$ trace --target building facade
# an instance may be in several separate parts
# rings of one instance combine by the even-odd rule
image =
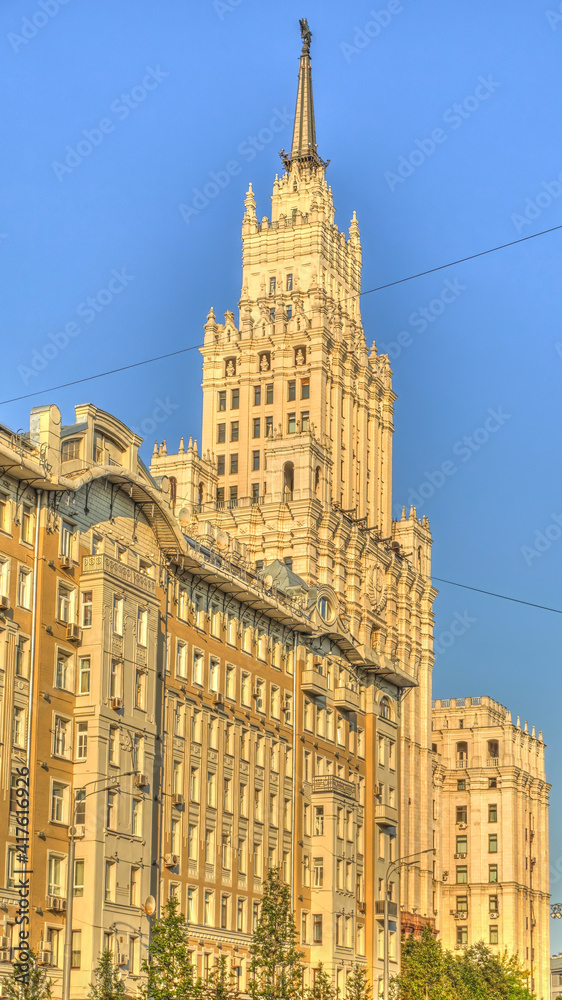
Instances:
[[[550,967],[551,971],[551,1000],[558,1000],[558,998],[562,996],[562,953],[560,953],[551,957],[551,963]]]
[[[156,445],[150,468],[154,477],[169,476],[174,507],[193,533],[207,523],[241,541],[258,572],[276,560],[287,563],[311,588],[328,586],[336,593],[339,612],[347,627],[350,646],[369,676],[394,678],[407,694],[400,704],[400,840],[396,856],[417,855],[401,876],[402,929],[434,925],[431,792],[431,697],[433,602],[436,592],[431,585],[431,539],[427,517],[419,518],[414,508],[393,522],[391,487],[394,394],[388,357],[367,346],[360,310],[362,250],[358,223],[354,213],[347,235],[336,226],[332,192],[326,178],[327,164],[318,155],[312,94],[309,32],[304,28],[291,152],[282,154],[283,173],[274,180],[270,217],[258,218],[252,185],[247,192],[242,228],[242,283],[238,322],[230,310],[219,324],[211,308],[205,326],[203,354],[203,425],[202,458],[193,442],[170,455],[165,442]]]
[[[145,903],[152,896],[158,914],[172,893],[189,920],[194,962],[204,976],[218,954],[225,954],[246,990],[250,938],[258,919],[263,877],[275,866],[292,889],[299,939],[309,969],[322,961],[341,991],[353,963],[365,964],[377,980],[382,968],[383,931],[376,905],[388,864],[396,855],[398,820],[398,724],[401,677],[364,668],[330,585],[312,588],[279,560],[258,574],[239,541],[203,522],[196,538],[190,537],[172,511],[165,483],[153,480],[138,457],[139,439],[114,417],[91,406],[77,406],[75,424],[63,427],[56,406],[33,410],[29,435],[0,432],[0,605],[0,668],[2,719],[2,851],[4,859],[1,972],[15,956],[18,934],[17,767],[30,766],[30,943],[61,996],[65,961],[70,969],[70,997],[83,1000],[102,949],[111,947],[132,996],[140,985],[151,929]],[[398,959],[397,887],[393,881],[390,934],[394,970]]]
[[[542,733],[529,732],[527,722],[522,729],[519,718],[513,725],[509,710],[487,697],[435,701],[433,709],[433,739],[435,796],[438,824],[438,863],[442,874],[438,923],[443,946],[454,951],[482,940],[500,954],[506,949],[516,954],[529,973],[529,987],[539,1000],[549,997],[549,937],[548,796],[550,785],[546,782]]]

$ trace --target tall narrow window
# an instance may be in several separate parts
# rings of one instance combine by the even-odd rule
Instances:
[[[81,597],[81,624],[83,628],[91,627],[92,623],[93,597],[92,591],[83,591]]]

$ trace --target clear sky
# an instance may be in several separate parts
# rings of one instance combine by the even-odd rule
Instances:
[[[329,174],[341,228],[357,209],[363,244],[365,290],[562,223],[562,19],[557,0],[456,0],[391,0],[383,3],[287,0],[282,4],[245,0],[65,0],[13,0],[0,6],[3,92],[0,214],[1,326],[0,398],[4,400],[201,342],[207,309],[236,309],[240,288],[240,230],[246,186],[253,181],[260,216],[267,213],[280,148],[290,146],[299,52],[298,17],[308,17],[313,34],[312,55],[319,153],[330,160]],[[412,502],[432,520],[434,575],[561,610],[562,503],[559,446],[562,377],[561,230],[362,298],[366,337],[391,354],[397,400],[394,445],[394,510]],[[553,901],[562,901],[562,795],[558,782],[562,741],[560,718],[561,616],[437,583],[435,697],[489,694],[544,732],[552,791],[551,860]],[[56,401],[69,424],[75,403],[90,401],[116,415],[147,438],[142,452],[148,462],[155,437],[176,449],[180,434],[201,436],[200,356],[196,351],[121,374],[0,406],[0,421],[14,428],[28,426],[30,405]],[[562,921],[554,922],[552,952],[562,949]]]

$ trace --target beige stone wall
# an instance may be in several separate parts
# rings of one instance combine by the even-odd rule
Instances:
[[[441,880],[438,924],[445,947],[453,949],[482,940],[499,951],[515,952],[527,970],[537,996],[545,1000],[549,994],[548,785],[545,774],[543,740],[518,719],[513,725],[509,711],[488,697],[435,701],[432,714],[436,769],[436,795],[439,806],[438,829],[438,864]]]

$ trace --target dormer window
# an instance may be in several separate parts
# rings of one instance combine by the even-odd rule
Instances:
[[[62,442],[61,457],[63,462],[72,460],[76,460],[80,458],[80,446],[81,442],[79,438],[75,438]]]

